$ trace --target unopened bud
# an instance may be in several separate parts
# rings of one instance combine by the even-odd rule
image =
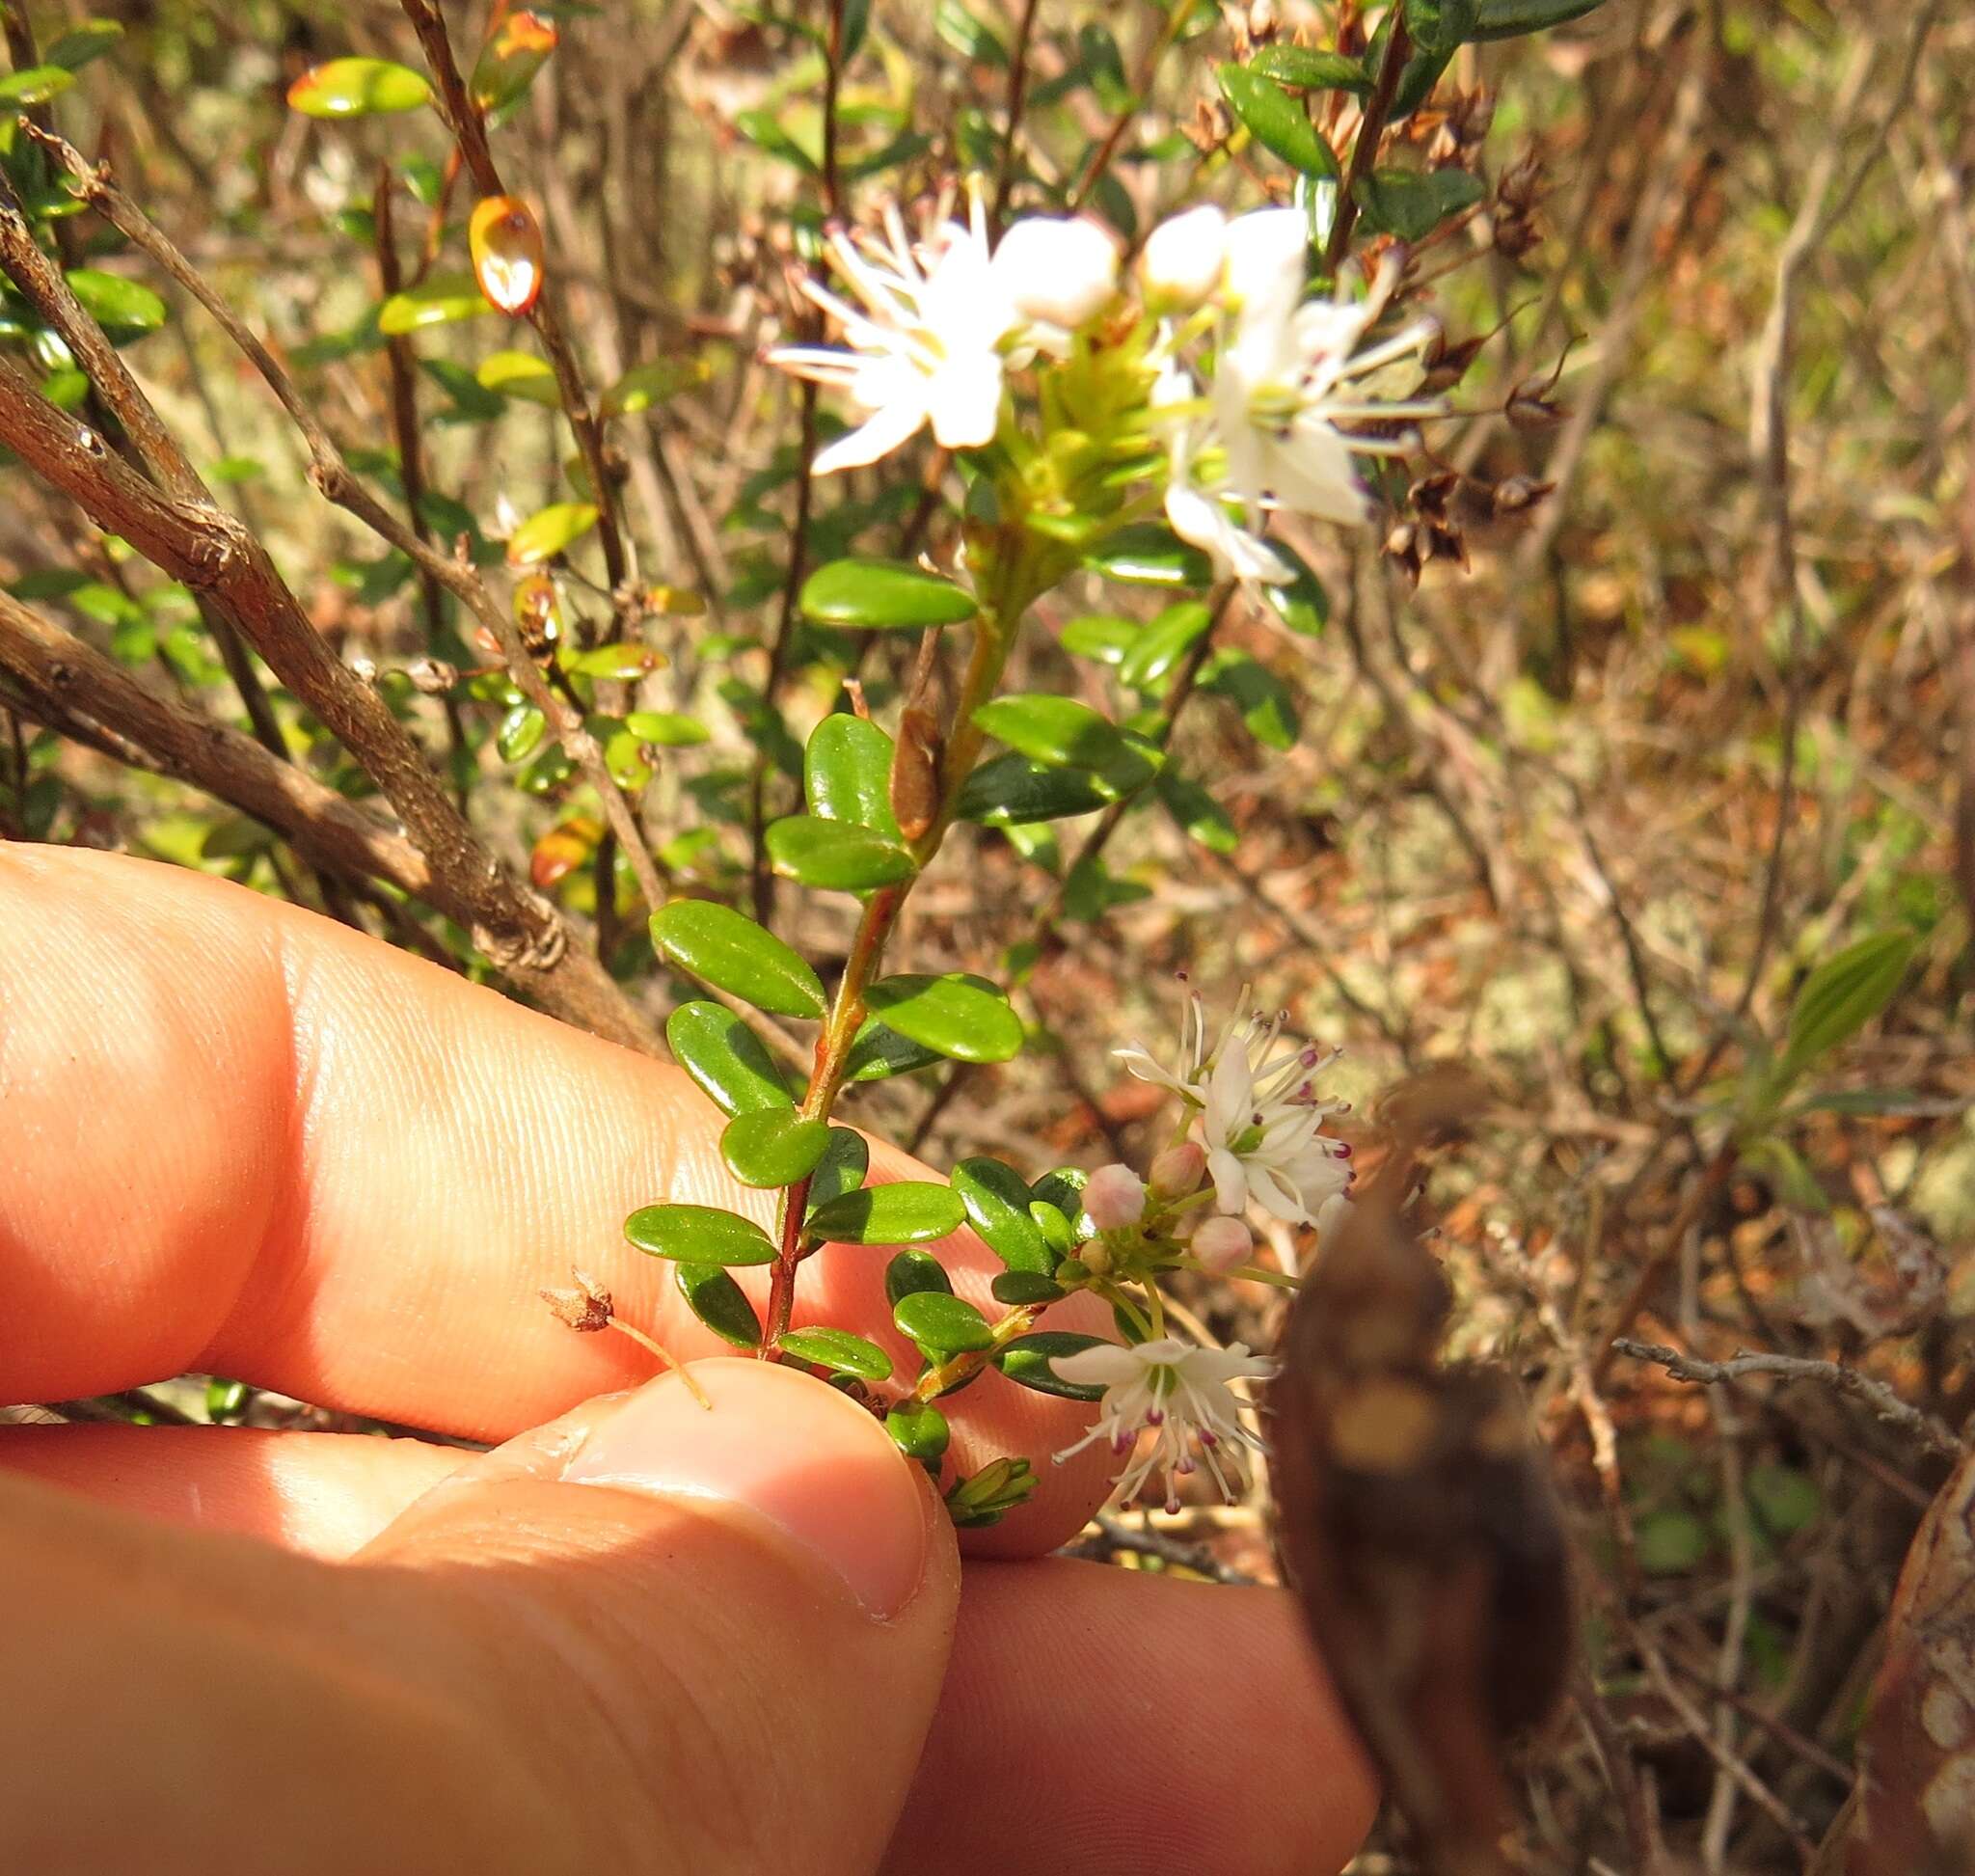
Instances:
[[[1186,1196],[1197,1189],[1205,1171],[1206,1159],[1204,1149],[1195,1141],[1187,1140],[1166,1149],[1154,1157],[1149,1170],[1149,1189],[1158,1198],[1169,1199]]]
[[[1326,1199],[1315,1213],[1314,1223],[1320,1244],[1328,1244],[1348,1221],[1354,1209],[1353,1203],[1344,1193],[1339,1192]]]
[[[1247,1264],[1253,1256],[1254,1242],[1250,1229],[1238,1217],[1215,1216],[1204,1221],[1194,1233],[1188,1248],[1204,1267],[1214,1274],[1226,1275]]]
[[[1098,1232],[1125,1230],[1139,1222],[1145,1210],[1147,1188],[1137,1175],[1125,1165],[1115,1162],[1101,1167],[1092,1174],[1081,1195],[1084,1210]]]
[[[1115,294],[1120,253],[1115,241],[1099,225],[1086,218],[1034,216],[1014,223],[995,249],[991,265],[1016,312],[1024,317],[1073,330],[1082,326],[1111,302]]]
[[[1206,204],[1163,222],[1149,236],[1140,259],[1140,276],[1147,298],[1157,310],[1188,311],[1204,302],[1220,284],[1227,260],[1227,222],[1219,207]]]

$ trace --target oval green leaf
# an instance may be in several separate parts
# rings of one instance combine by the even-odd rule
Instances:
[[[1014,1339],[993,1356],[994,1364],[1012,1380],[1034,1391],[1072,1400],[1093,1401],[1100,1400],[1105,1390],[1101,1385],[1073,1383],[1058,1377],[1051,1365],[1054,1360],[1103,1344],[1103,1338],[1067,1331],[1040,1331]]]
[[[825,1121],[802,1118],[790,1109],[758,1108],[737,1115],[722,1131],[719,1148],[727,1167],[742,1183],[758,1188],[775,1188],[793,1184],[812,1173],[827,1145],[828,1128]]]
[[[906,562],[847,557],[820,567],[806,582],[799,596],[802,614],[818,623],[860,629],[921,629],[963,622],[973,617],[978,610],[972,597],[952,583]]]
[[[424,77],[411,68],[386,60],[364,57],[348,57],[330,61],[308,70],[291,85],[286,95],[289,106],[303,115],[326,119],[411,111],[430,101],[431,90]]]
[[[952,1294],[951,1282],[944,1268],[931,1253],[917,1250],[904,1250],[889,1259],[884,1274],[884,1285],[887,1301],[895,1307],[906,1295],[926,1291]]]
[[[1066,624],[1058,638],[1065,650],[1114,666],[1123,664],[1143,629],[1131,620],[1114,615],[1093,614],[1078,617]]]
[[[1207,556],[1159,524],[1148,523],[1122,529],[1109,535],[1086,563],[1107,576],[1129,584],[1176,586],[1207,587],[1213,581],[1213,567]]]
[[[1032,1271],[1011,1269],[992,1278],[990,1289],[996,1301],[1012,1306],[1045,1305],[1060,1300],[1069,1293],[1050,1277]]]
[[[1297,90],[1345,90],[1359,95],[1369,94],[1374,81],[1362,63],[1338,52],[1280,42],[1258,49],[1249,62],[1248,70]]]
[[[899,1182],[849,1192],[815,1209],[805,1219],[804,1232],[820,1241],[861,1244],[914,1244],[938,1240],[961,1227],[965,1214],[960,1199],[947,1186],[928,1182]]]
[[[810,1327],[787,1332],[779,1340],[779,1349],[798,1360],[867,1382],[882,1381],[890,1376],[894,1368],[890,1356],[877,1344],[844,1329],[825,1327]]]
[[[694,1315],[712,1332],[735,1346],[751,1349],[759,1346],[762,1327],[751,1303],[730,1274],[718,1264],[679,1263],[675,1270],[675,1284]]]
[[[1253,70],[1226,63],[1217,68],[1217,80],[1231,111],[1257,141],[1303,175],[1321,179],[1335,179],[1341,174],[1337,158],[1296,100],[1278,84]]]
[[[108,331],[134,335],[155,330],[164,324],[169,313],[165,301],[149,287],[116,274],[92,268],[76,268],[66,273],[67,282],[87,312]]]
[[[848,1192],[857,1190],[863,1183],[869,1166],[869,1149],[864,1137],[852,1128],[833,1125],[825,1149],[811,1176],[807,1204],[810,1211]]]
[[[710,732],[706,725],[694,718],[677,713],[651,711],[636,711],[625,717],[625,727],[642,743],[670,748],[698,746],[710,740]]]
[[[1044,693],[1017,693],[997,698],[974,711],[974,723],[1020,753],[1048,766],[1075,768],[1091,773],[1113,800],[1130,793],[1150,780],[1159,765],[1150,746],[1134,742],[1097,712],[1070,697]]]
[[[394,337],[408,335],[428,326],[476,317],[495,313],[471,271],[437,274],[414,287],[388,297],[378,310],[377,326],[384,335]]]
[[[1120,665],[1120,674],[1124,682],[1140,690],[1151,690],[1175,670],[1210,625],[1211,615],[1205,604],[1196,600],[1185,600],[1169,607],[1143,628]]]
[[[958,810],[960,818],[990,826],[1004,827],[1026,826],[1097,811],[1110,804],[1112,798],[1098,777],[1079,769],[1051,767],[1012,751],[976,767],[962,786]]]
[[[510,566],[531,566],[555,558],[597,525],[599,508],[586,503],[557,503],[542,508],[521,523],[509,537],[506,546],[506,559]]]
[[[973,1230],[1010,1270],[1047,1275],[1057,1264],[1029,1210],[1030,1195],[1028,1184],[1006,1163],[986,1156],[961,1159],[952,1171],[952,1185],[960,1198]]]
[[[1538,32],[1583,17],[1603,4],[1605,0],[1478,0],[1474,24],[1470,37],[1476,41],[1494,41]]]
[[[761,1226],[723,1209],[686,1204],[664,1204],[643,1208],[632,1213],[625,1223],[625,1237],[634,1246],[646,1253],[682,1262],[726,1266],[771,1263],[777,1252]]]
[[[939,1064],[944,1058],[936,1052],[909,1040],[874,1018],[868,1018],[860,1027],[846,1062],[846,1079],[854,1082],[867,1082],[917,1072]]]
[[[1862,938],[1824,961],[1805,978],[1792,1005],[1780,1073],[1789,1077],[1845,1041],[1887,1006],[1900,986],[1919,941],[1911,931],[1888,931]]]
[[[775,873],[816,889],[861,892],[906,879],[915,871],[911,856],[902,845],[871,828],[804,814],[780,819],[768,828],[764,842]]]
[[[505,348],[493,353],[481,361],[473,375],[482,389],[512,398],[534,402],[549,408],[560,408],[560,394],[552,366],[536,354]]]
[[[900,1299],[893,1310],[894,1324],[923,1349],[936,1357],[986,1350],[993,1346],[992,1330],[982,1313],[973,1305],[954,1295],[930,1291],[911,1293]]]
[[[804,754],[805,802],[811,814],[828,821],[857,825],[898,840],[899,830],[889,799],[894,746],[891,738],[875,724],[847,713],[825,717],[810,736]]]
[[[905,1455],[928,1465],[935,1465],[945,1455],[951,1440],[950,1426],[944,1414],[933,1403],[908,1403],[891,1410],[885,1421],[886,1429]]]
[[[1353,190],[1368,227],[1408,242],[1420,241],[1445,220],[1486,198],[1487,186],[1479,177],[1458,168],[1418,173],[1386,167],[1359,177]]]
[[[795,1105],[791,1092],[763,1043],[740,1017],[713,1001],[694,999],[679,1005],[666,1020],[665,1034],[673,1057],[702,1090],[730,1117],[755,1111],[788,1111]]]
[[[815,971],[787,944],[737,911],[711,901],[677,899],[654,913],[649,926],[656,950],[678,967],[770,1013],[794,1018],[820,1019],[825,1008],[823,986]]]
[[[881,979],[867,990],[865,1001],[889,1028],[950,1059],[979,1064],[1008,1061],[1020,1051],[1024,1038],[1021,1024],[1003,992],[980,979],[956,973],[942,976],[903,974]]]

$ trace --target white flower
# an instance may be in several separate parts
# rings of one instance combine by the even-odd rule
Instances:
[[[1318,1207],[1351,1183],[1350,1147],[1322,1133],[1322,1122],[1347,1103],[1316,1100],[1312,1077],[1339,1054],[1301,1045],[1279,1047],[1285,1016],[1264,1019],[1240,1007],[1208,1045],[1204,1004],[1197,992],[1190,997],[1177,1070],[1167,1068],[1137,1041],[1116,1052],[1133,1075],[1169,1088],[1200,1110],[1197,1120],[1220,1212],[1232,1216],[1254,1204],[1285,1222],[1306,1225],[1314,1223]]]
[[[1221,497],[1197,485],[1195,464],[1205,432],[1198,421],[1183,415],[1173,421],[1164,509],[1176,534],[1209,554],[1216,578],[1282,584],[1294,579],[1293,569],[1233,519]],[[1169,360],[1154,384],[1150,399],[1154,413],[1201,404],[1199,390],[1184,367]]]
[[[868,415],[864,422],[819,452],[812,467],[817,474],[868,465],[897,449],[929,424],[942,448],[978,448],[992,440],[999,421],[1007,343],[1022,321],[990,259],[985,216],[977,194],[967,225],[942,221],[924,242],[911,243],[896,208],[886,210],[883,240],[868,232],[832,234],[828,251],[863,312],[809,279],[802,289],[837,322],[851,350],[794,345],[770,352],[768,361],[797,375],[841,390]]]
[[[1121,1163],[1110,1163],[1092,1172],[1081,1196],[1083,1209],[1098,1232],[1120,1231],[1139,1223],[1145,1210],[1147,1192],[1145,1184],[1130,1168]]]
[[[1156,310],[1190,311],[1205,300],[1220,284],[1227,261],[1228,223],[1220,207],[1206,204],[1162,222],[1146,240],[1139,263],[1140,279],[1146,294]]]
[[[1265,1379],[1274,1373],[1274,1363],[1251,1355],[1243,1343],[1216,1351],[1168,1337],[1133,1346],[1105,1343],[1053,1360],[1050,1367],[1063,1381],[1104,1388],[1097,1424],[1081,1439],[1054,1455],[1058,1464],[1096,1442],[1105,1441],[1126,1464],[1113,1482],[1128,1500],[1153,1472],[1163,1475],[1169,1509],[1177,1509],[1177,1480],[1197,1470],[1196,1451],[1225,1498],[1232,1499],[1240,1475],[1240,1447],[1260,1451],[1260,1440],[1239,1421],[1239,1403],[1227,1384],[1232,1379]],[[1146,1430],[1156,1437],[1133,1457],[1133,1448]]]
[[[1018,315],[1069,332],[1082,326],[1115,298],[1119,259],[1118,245],[1102,228],[1089,219],[1033,216],[1011,226],[992,255],[991,266]]]

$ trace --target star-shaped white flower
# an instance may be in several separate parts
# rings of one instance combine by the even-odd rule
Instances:
[[[1168,1509],[1177,1509],[1177,1482],[1204,1462],[1225,1499],[1232,1499],[1241,1477],[1240,1448],[1260,1451],[1260,1441],[1239,1419],[1239,1402],[1227,1384],[1235,1379],[1266,1379],[1275,1372],[1273,1362],[1251,1355],[1243,1343],[1209,1350],[1170,1337],[1132,1346],[1104,1343],[1051,1361],[1058,1377],[1072,1384],[1104,1387],[1098,1421],[1083,1438],[1055,1455],[1058,1464],[1096,1442],[1104,1441],[1126,1463],[1114,1482],[1122,1496],[1129,1500],[1154,1472],[1163,1477]],[[1154,1439],[1135,1452],[1146,1431]]]

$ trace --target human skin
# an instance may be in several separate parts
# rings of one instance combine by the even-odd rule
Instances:
[[[70,1872],[187,1869],[583,1871],[978,1868],[1314,1870],[1340,1867],[1368,1823],[1371,1782],[1286,1598],[1047,1559],[1103,1498],[1108,1454],[1042,1471],[1038,1498],[958,1556],[923,1481],[840,1395],[757,1362],[705,1367],[720,1432],[624,1337],[571,1334],[533,1299],[578,1263],[682,1358],[716,1353],[658,1264],[621,1242],[623,1214],[657,1198],[752,1205],[720,1168],[717,1114],[678,1073],[577,1033],[315,916],[186,871],[78,851],[0,845],[0,1401],[77,1398],[188,1371],[219,1373],[353,1411],[510,1445],[483,1459],[416,1440],[132,1427],[0,1427],[0,1866]],[[1043,1456],[1076,1437],[1089,1412],[988,1376],[954,1400],[957,1448],[969,1469],[1000,1451]],[[840,1247],[804,1267],[804,1313],[890,1339],[879,1255]],[[980,1298],[992,1263],[959,1239],[939,1252]],[[909,1177],[912,1162],[879,1147],[873,1177]]]

